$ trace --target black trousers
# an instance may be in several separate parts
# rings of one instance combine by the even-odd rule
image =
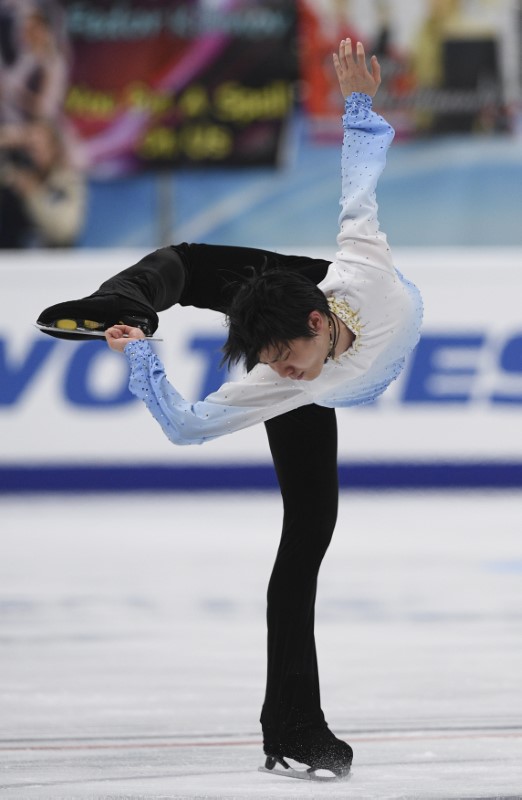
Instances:
[[[337,432],[335,410],[313,405],[309,405],[274,418],[265,424],[270,448],[282,496],[284,513],[282,536],[269,584],[267,616],[268,638],[266,693],[261,716],[266,751],[283,739],[288,730],[325,724],[321,708],[318,669],[314,633],[314,614],[318,572],[335,527],[338,505]],[[122,292],[161,311],[177,303],[225,311],[239,283],[253,271],[269,268],[300,271],[318,284],[324,277],[330,262],[298,256],[285,256],[258,249],[189,244],[181,244],[159,250],[103,284],[99,289],[105,293]]]

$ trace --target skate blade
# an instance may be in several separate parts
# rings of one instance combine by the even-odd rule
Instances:
[[[90,339],[94,337],[105,338],[105,331],[93,330],[77,326],[73,328],[50,325],[45,325],[34,323],[34,327],[35,327],[42,332],[50,335],[57,334],[61,338],[73,340],[77,340]],[[146,341],[164,341],[162,338],[151,336],[145,336]]]
[[[286,777],[317,782],[338,782],[348,780],[351,776],[351,771],[341,775],[330,774],[332,775],[320,775],[314,770],[306,768],[298,769],[278,763],[274,766],[270,768],[261,765],[257,770],[260,772]]]

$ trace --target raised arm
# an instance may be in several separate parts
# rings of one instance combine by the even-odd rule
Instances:
[[[339,218],[337,261],[356,262],[386,270],[394,269],[386,237],[380,230],[377,214],[378,210],[375,193],[378,180],[385,166],[387,150],[394,136],[393,128],[380,116],[372,111],[372,100],[380,84],[380,68],[377,58],[373,55],[368,71],[363,45],[358,42],[354,56],[350,39],[340,42],[339,53],[333,56],[334,64],[342,93],[345,98],[345,113],[343,117],[342,182],[341,213]]]

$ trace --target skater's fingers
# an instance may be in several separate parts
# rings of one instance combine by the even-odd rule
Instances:
[[[352,44],[350,38],[342,39],[339,44],[338,53],[333,53],[333,62],[339,83],[341,91],[345,97],[350,93],[351,77],[354,67],[354,61],[352,55]]]
[[[376,56],[374,55],[371,59],[371,70],[372,76],[377,86],[379,86],[381,82],[381,70],[380,65]]]
[[[120,324],[110,327],[112,328],[107,329],[105,333],[112,338],[118,339],[122,337],[136,339],[145,338],[145,335],[141,329],[136,327],[132,327],[128,325]]]
[[[365,66],[366,61],[365,60],[365,53],[363,45],[361,41],[357,42],[357,63],[361,66]]]
[[[341,58],[346,65],[352,57],[352,43],[350,37],[341,42],[340,48]]]
[[[122,324],[118,324],[111,327],[107,329],[106,334],[108,334],[114,338],[120,338],[123,336],[128,336],[132,330],[135,330],[130,326]]]
[[[116,339],[121,337],[124,334],[115,326],[109,328],[105,331],[105,335],[107,339],[112,338]]]
[[[105,338],[110,348],[119,352],[123,352],[124,347],[131,341],[134,341],[145,338],[143,331],[139,328],[132,327],[127,325],[115,325],[105,331]]]
[[[105,336],[108,346],[113,350],[121,352],[123,351],[123,348],[128,341],[128,338],[124,336],[122,332],[115,326],[113,326],[105,331]]]
[[[119,326],[124,329],[124,336],[133,339],[145,339],[146,337],[144,332],[140,328],[127,326]]]
[[[353,63],[352,54],[352,45],[350,39],[342,39],[339,45],[338,54],[335,54],[334,63],[338,73],[338,77],[340,77],[339,72],[342,74],[347,73],[350,69]]]

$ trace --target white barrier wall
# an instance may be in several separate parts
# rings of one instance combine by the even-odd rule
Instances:
[[[426,306],[422,340],[401,378],[372,406],[339,411],[339,460],[341,465],[367,466],[414,470],[418,465],[483,465],[511,470],[512,477],[522,465],[522,436],[520,429],[522,402],[522,250],[431,250],[395,250],[396,265],[421,288]],[[5,486],[8,474],[20,468],[85,467],[149,467],[268,466],[270,461],[262,425],[200,446],[172,446],[140,402],[128,393],[126,359],[110,351],[103,342],[69,343],[46,336],[32,326],[41,309],[52,303],[89,294],[107,277],[139,259],[143,253],[124,251],[82,251],[11,254],[3,255],[0,271],[2,313],[0,320],[0,465]],[[193,401],[215,389],[223,377],[218,371],[219,346],[225,335],[223,317],[212,312],[177,308],[162,314],[159,332],[165,341],[155,345],[174,385]],[[315,253],[328,259],[332,253]]]

